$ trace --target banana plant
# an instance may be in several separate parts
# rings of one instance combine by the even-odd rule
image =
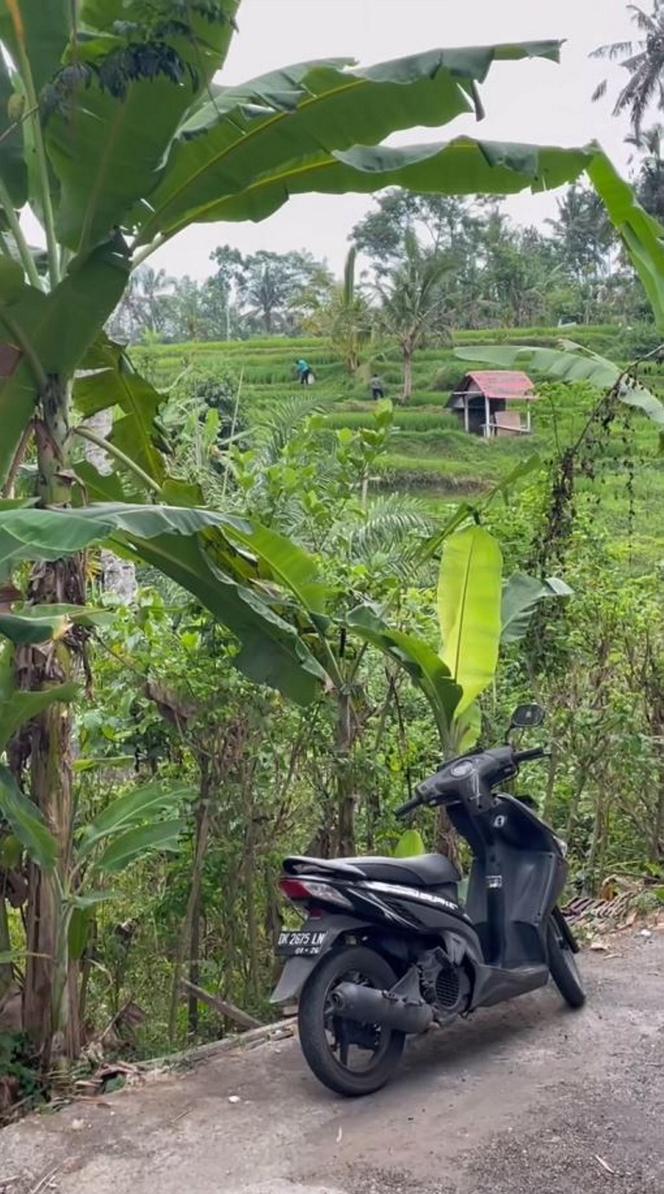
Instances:
[[[78,1022],[68,1020],[76,1009],[77,964],[84,954],[91,922],[99,905],[113,897],[113,890],[108,885],[128,867],[151,854],[177,850],[184,823],[180,815],[183,804],[195,796],[195,789],[182,785],[155,784],[135,788],[112,801],[95,820],[75,829],[73,844],[64,843],[49,826],[34,802],[22,793],[8,768],[0,764],[0,813],[43,881],[49,879],[57,896],[54,907],[51,955],[46,959],[28,952],[25,999],[30,999],[30,988],[46,980],[52,985],[48,1031],[52,1036],[64,1033],[75,1038],[80,1047]]]
[[[513,643],[523,638],[539,601],[571,596],[571,589],[558,577],[542,581],[517,573],[504,582],[502,553],[496,538],[478,524],[452,533],[443,544],[437,594],[439,649],[420,637],[405,634],[388,626],[376,612],[367,606],[358,607],[349,614],[348,626],[356,635],[376,647],[403,668],[427,698],[437,726],[443,755],[448,758],[473,748],[480,736],[481,720],[478,698],[494,682],[501,644]]]
[[[113,801],[91,824],[73,828],[73,844],[63,840],[57,825],[49,824],[39,807],[21,791],[13,773],[0,761],[0,817],[9,831],[3,837],[3,858],[11,856],[14,869],[19,868],[23,851],[52,892],[53,934],[49,959],[27,951],[26,997],[48,977],[52,985],[49,1032],[78,1034],[78,1025],[68,1023],[72,1008],[72,963],[79,961],[85,947],[89,923],[97,905],[113,894],[102,886],[108,879],[151,851],[175,849],[183,825],[176,815],[183,802],[195,793],[186,786],[151,785],[134,789]],[[78,686],[71,682],[48,686],[39,691],[25,691],[16,684],[15,652],[30,642],[51,647],[73,625],[98,625],[103,613],[72,607],[48,607],[42,610],[32,607],[24,614],[0,615],[0,633],[6,640],[0,648],[0,756],[16,735],[46,711],[59,708],[77,698]]]

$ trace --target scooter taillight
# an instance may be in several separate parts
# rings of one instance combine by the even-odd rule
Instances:
[[[283,895],[291,901],[302,901],[310,899],[310,894],[304,883],[295,878],[288,877],[284,877],[279,880],[279,887]]]
[[[352,903],[335,886],[313,879],[302,879],[287,877],[282,877],[279,881],[279,887],[282,893],[292,902],[298,902],[314,900],[347,908],[352,908]]]

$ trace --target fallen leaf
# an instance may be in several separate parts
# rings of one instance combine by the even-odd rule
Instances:
[[[609,952],[609,946],[598,940],[596,940],[591,942],[589,947],[591,951],[600,952]]]

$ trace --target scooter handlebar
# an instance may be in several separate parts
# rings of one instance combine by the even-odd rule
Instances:
[[[422,800],[418,797],[414,797],[396,810],[395,816],[399,819],[404,819],[421,806]]]
[[[514,761],[517,766],[523,763],[549,757],[551,752],[543,747],[537,747],[529,749],[514,752]]]
[[[421,784],[417,790],[417,795],[396,810],[397,819],[404,819],[420,807],[440,803],[442,794],[439,788],[443,773],[439,772]],[[524,763],[541,759],[550,756],[550,752],[541,746],[521,751],[511,751],[511,755],[508,761],[509,766],[504,776],[515,775],[514,768]]]

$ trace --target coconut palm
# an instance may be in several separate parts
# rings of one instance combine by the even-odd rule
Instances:
[[[312,308],[304,322],[306,328],[314,334],[328,337],[334,352],[342,361],[349,376],[354,378],[360,366],[362,349],[371,339],[373,324],[372,311],[364,294],[357,283],[356,274],[357,249],[353,246],[345,259],[343,280],[329,287],[326,293],[319,289],[313,296]]]
[[[638,38],[601,46],[593,52],[592,57],[616,60],[628,71],[629,79],[620,92],[614,106],[613,115],[619,115],[628,111],[634,135],[638,138],[645,113],[654,101],[660,109],[664,109],[664,7],[661,0],[654,0],[652,12],[648,13],[636,4],[627,5],[632,15],[631,20],[640,34]],[[605,79],[596,89],[592,97],[595,102],[607,93],[608,83]]]
[[[561,248],[566,267],[579,282],[589,275],[600,276],[610,268],[610,250],[615,241],[615,235],[601,199],[593,189],[574,183],[557,202],[557,217],[545,221],[550,225]]]
[[[405,239],[405,258],[375,285],[382,305],[380,322],[387,335],[397,339],[402,353],[404,374],[403,385],[403,401],[407,402],[412,395],[413,382],[412,371],[414,353],[435,330],[447,335],[448,330],[445,317],[446,299],[442,281],[454,266],[449,255],[426,251],[419,244],[414,234],[409,233]]]
[[[657,123],[642,132],[639,137],[631,136],[625,139],[634,146],[642,156],[637,176],[636,187],[639,199],[648,212],[660,220],[664,219],[664,125]]]

